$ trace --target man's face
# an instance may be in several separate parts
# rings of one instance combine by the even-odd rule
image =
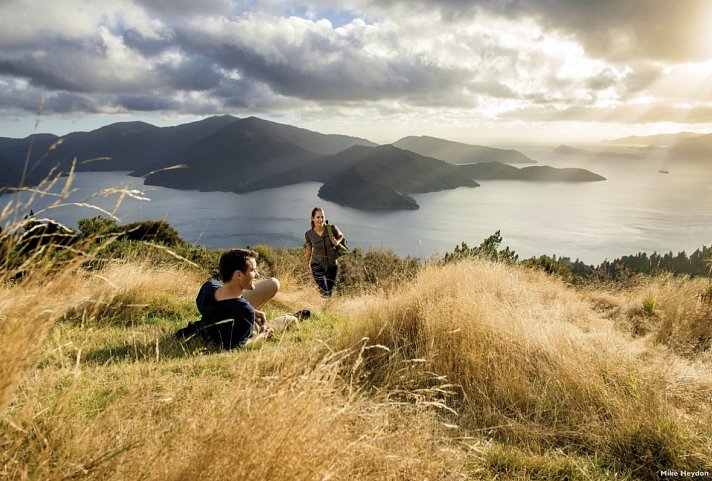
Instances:
[[[239,270],[234,273],[238,276],[239,284],[243,290],[254,290],[255,286],[255,281],[259,274],[257,269],[256,260],[253,258],[247,258],[247,267],[245,272],[239,271]]]

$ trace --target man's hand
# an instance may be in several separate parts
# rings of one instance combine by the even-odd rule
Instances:
[[[266,321],[266,316],[264,312],[259,310],[255,310],[255,321],[258,325],[259,326],[264,326],[264,325]]]

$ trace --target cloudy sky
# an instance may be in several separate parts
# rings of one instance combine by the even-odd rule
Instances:
[[[174,125],[218,114],[253,115],[328,133],[352,134],[385,144],[406,135],[430,135],[472,143],[506,144],[517,141],[593,141],[626,135],[681,131],[712,132],[712,0],[359,0],[301,2],[269,0],[0,0],[0,137],[23,137],[34,132],[39,100],[45,99],[38,131],[62,134],[128,120],[143,120],[156,125]]]

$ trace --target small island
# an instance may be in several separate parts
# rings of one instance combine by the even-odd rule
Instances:
[[[355,146],[344,152],[323,160],[323,165],[344,165],[344,159],[350,159],[349,166],[326,179],[318,194],[321,198],[354,208],[377,209],[419,209],[418,203],[408,194],[432,192],[462,187],[477,187],[479,184],[466,176],[462,176],[458,166],[436,159],[424,156],[389,145],[376,147]]]
[[[549,166],[531,166],[520,168],[496,162],[485,162],[476,164],[462,165],[458,166],[464,174],[476,180],[514,180],[548,182],[588,182],[603,181],[607,179],[600,175],[584,169],[578,168],[557,168]]]

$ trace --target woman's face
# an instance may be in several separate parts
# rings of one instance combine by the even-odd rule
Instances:
[[[322,226],[324,223],[325,216],[324,211],[319,210],[315,212],[313,217],[312,220],[313,221],[315,226]]]

